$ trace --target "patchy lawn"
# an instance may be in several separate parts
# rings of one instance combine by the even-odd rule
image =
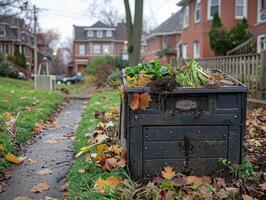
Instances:
[[[68,189],[69,193],[69,199],[73,200],[74,199],[102,199],[100,193],[95,193],[92,189],[96,180],[103,175],[102,170],[94,164],[92,163],[85,162],[85,158],[83,155],[81,158],[76,160],[76,161],[71,168],[69,172],[68,178],[70,185]],[[79,126],[76,131],[76,137],[74,143],[75,153],[78,153],[82,147],[87,145],[87,139],[86,134],[92,132],[100,121],[94,117],[95,111],[108,111],[110,107],[114,107],[119,108],[119,99],[120,99],[118,91],[110,91],[112,92],[96,93],[94,94],[89,102],[82,120]],[[89,173],[80,173],[80,169],[84,169],[89,170]]]
[[[62,94],[58,92],[41,91],[37,91],[33,90],[33,81],[23,81],[14,79],[4,78],[0,78],[0,143],[3,147],[3,151],[0,151],[0,176],[3,170],[8,164],[3,158],[5,154],[9,152],[16,153],[16,144],[26,142],[32,135],[32,130],[34,127],[36,122],[43,122],[47,120],[49,116],[55,109],[58,106],[65,100]],[[15,125],[17,130],[17,135],[13,138],[6,130],[18,115]]]

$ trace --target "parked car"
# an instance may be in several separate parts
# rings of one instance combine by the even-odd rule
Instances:
[[[77,74],[77,75],[70,77],[64,77],[63,79],[63,83],[68,84],[73,84],[78,83],[84,81],[84,78],[82,74],[80,73]]]
[[[64,83],[64,81],[63,80],[65,76],[63,75],[56,75],[56,83],[59,84]]]

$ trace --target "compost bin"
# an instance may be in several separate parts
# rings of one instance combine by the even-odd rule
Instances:
[[[242,83],[228,76],[235,85],[231,86],[212,88],[201,87],[197,88],[187,87],[176,88],[171,92],[166,92],[159,94],[153,93],[149,87],[128,87],[124,84],[124,94],[121,99],[120,128],[120,137],[123,147],[126,148],[128,168],[133,178],[137,180],[142,180],[147,177],[158,176],[166,165],[170,165],[177,172],[196,175],[212,175],[222,170],[223,166],[220,164],[219,159],[223,158],[227,159],[233,163],[240,163],[242,152],[242,139],[245,127],[246,99],[247,88]],[[130,104],[135,93],[148,93],[152,99],[149,106],[145,111],[140,109],[134,110],[130,109]]]

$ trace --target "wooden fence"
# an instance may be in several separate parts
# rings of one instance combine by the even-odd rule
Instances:
[[[214,57],[208,58],[196,59],[199,64],[204,68],[215,68],[219,69],[237,79],[245,84],[249,90],[250,94],[253,96],[258,96],[258,92],[259,92],[265,89],[266,69],[266,50],[260,54],[252,54],[242,55],[226,56]],[[185,60],[186,63],[190,60]]]

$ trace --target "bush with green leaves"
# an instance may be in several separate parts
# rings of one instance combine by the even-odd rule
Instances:
[[[226,30],[218,14],[219,13],[216,13],[213,18],[211,29],[209,33],[210,43],[211,49],[215,51],[216,55],[225,55],[227,51],[228,51],[236,47],[244,42],[249,39],[252,35],[248,30],[248,23],[247,19],[243,19],[234,27],[229,30]]]
[[[8,77],[13,78],[17,78],[18,76],[18,71],[12,67],[12,63],[11,62],[7,60],[2,60],[4,61],[0,62],[0,76]]]
[[[20,53],[19,49],[17,47],[14,54],[15,60],[15,62],[22,67],[26,68],[27,66],[26,58],[24,54],[25,53]]]

